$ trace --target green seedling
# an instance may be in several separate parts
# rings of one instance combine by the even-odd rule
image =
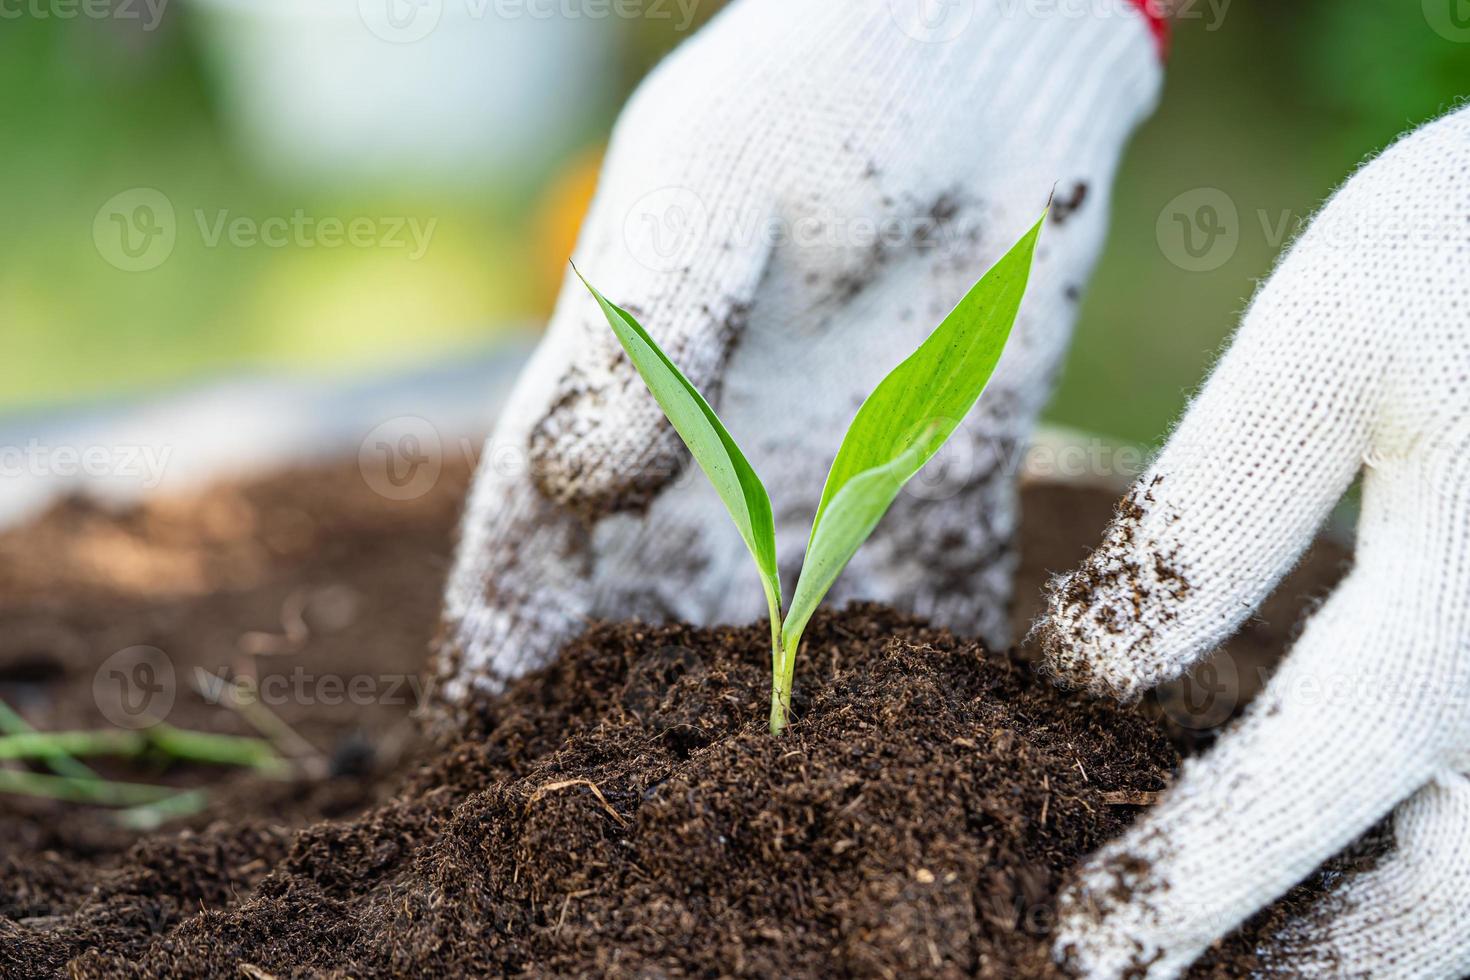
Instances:
[[[266,775],[283,776],[289,771],[289,765],[268,742],[256,738],[183,730],[162,723],[140,731],[115,729],[79,731],[33,732],[0,736],[0,760],[28,760],[51,761],[89,756],[105,756],[117,758],[144,758],[150,756],[167,759],[254,769]]]
[[[58,753],[47,758],[45,763],[58,775],[79,779],[97,778],[97,774],[74,758],[63,753]],[[17,712],[4,701],[0,699],[0,732],[4,735],[30,734],[35,732],[34,728]]]
[[[266,740],[185,730],[161,723],[142,731],[113,729],[90,731],[38,732],[4,701],[0,699],[0,794],[22,795],[116,808],[115,822],[130,829],[150,832],[167,821],[199,812],[209,803],[204,790],[179,790],[172,787],[105,780],[77,759],[84,756],[107,756],[117,758],[175,760],[252,769],[264,775],[283,778],[291,774],[290,764]],[[4,768],[7,764],[24,761],[46,764],[54,774]]]
[[[577,271],[602,310],[614,334],[660,406],[719,495],[755,561],[770,612],[772,652],[771,732],[778,735],[788,722],[795,664],[803,631],[832,584],[893,503],[901,489],[943,445],[983,392],[1004,349],[1025,291],[1036,243],[1046,214],[981,278],[916,351],[884,378],[859,408],[834,459],[815,515],[801,574],[784,621],[771,504],[762,482],[712,408],[631,314],[611,303]]]

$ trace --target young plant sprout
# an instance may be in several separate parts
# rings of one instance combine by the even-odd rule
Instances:
[[[909,480],[940,449],[983,392],[1006,344],[1026,287],[1036,242],[1046,213],[967,293],[919,348],[887,375],[861,405],[836,455],[819,502],[798,583],[783,622],[782,591],[777,564],[772,507],[763,484],[710,405],[630,314],[610,302],[577,271],[604,313],[614,333],[654,397],[721,498],[756,563],[770,612],[772,652],[771,732],[778,735],[787,724],[796,658],[803,632],[821,600]]]

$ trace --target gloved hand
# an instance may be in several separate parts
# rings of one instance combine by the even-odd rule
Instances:
[[[714,405],[764,477],[773,501],[783,576],[793,582],[826,471],[858,403],[1039,215],[1055,185],[1056,201],[1012,342],[976,415],[951,442],[949,478],[912,485],[839,582],[832,600],[863,597],[891,602],[1001,643],[1013,561],[1015,452],[1045,400],[1103,236],[1112,179],[1124,141],[1156,101],[1162,62],[1149,19],[1127,5],[1096,16],[994,0],[935,8],[918,0],[740,0],[662,64],[637,91],[616,126],[597,194],[576,250],[577,265],[609,298],[632,311]],[[459,705],[544,662],[592,616],[748,622],[765,614],[761,589],[735,530],[584,291],[569,275],[550,326],[489,442],[473,488],[446,599],[437,664],[441,701]]]
[[[1296,560],[1360,469],[1365,483],[1354,569],[1316,614],[1266,690],[1209,754],[1188,764],[1161,805],[1091,860],[1063,896],[1056,952],[1096,977],[1177,975],[1209,946],[1392,811],[1396,846],[1373,870],[1342,878],[1263,953],[1287,976],[1456,977],[1470,974],[1470,498],[1470,109],[1462,109],[1401,140],[1350,180],[1322,210],[1254,300],[1233,342],[1155,463],[1123,502],[1101,545],[1078,570],[1054,582],[1039,633],[1050,668],[1065,680],[1127,699],[1182,673],[1235,630]]]

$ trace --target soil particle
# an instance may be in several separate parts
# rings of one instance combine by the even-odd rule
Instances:
[[[942,227],[951,222],[960,213],[960,201],[957,193],[947,192],[940,195],[928,210],[928,215],[937,227]]]
[[[848,306],[866,291],[869,286],[875,281],[881,268],[890,258],[884,242],[880,239],[865,250],[855,267],[839,272],[834,278],[826,302],[839,308]]]
[[[948,256],[957,264],[971,262],[970,254],[954,247],[957,243],[976,244],[981,237],[978,225],[955,228],[971,203],[958,190],[947,190],[927,203],[908,197],[900,204],[885,197],[883,204],[890,212],[881,226],[885,230],[872,245],[863,250],[855,262],[835,276],[821,302],[839,309],[850,305],[876,281],[883,266],[900,256],[911,253],[931,256],[936,262]]]
[[[1058,226],[1064,225],[1071,217],[1081,210],[1087,200],[1090,188],[1088,183],[1079,180],[1072,187],[1069,194],[1063,195],[1059,193],[1054,195],[1051,207],[1051,221]]]

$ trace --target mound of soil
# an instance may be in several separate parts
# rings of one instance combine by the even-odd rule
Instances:
[[[146,778],[211,788],[210,810],[141,838],[112,825],[103,811],[0,796],[0,975],[249,977],[497,974],[1046,976],[1053,893],[1067,870],[1151,803],[1179,759],[1243,702],[1282,647],[1308,596],[1331,585],[1342,554],[1323,546],[1231,647],[1226,710],[1191,715],[1187,688],[1133,711],[1061,692],[1034,676],[1024,651],[995,653],[880,607],[861,606],[815,619],[797,677],[796,724],[779,740],[763,730],[770,669],[764,629],[596,624],[550,668],[517,684],[453,744],[431,748],[400,732],[411,705],[297,699],[275,707],[329,762],[322,773],[290,782],[177,766]],[[26,621],[26,644],[0,648],[0,692],[41,728],[97,726],[96,666],[122,644],[147,642],[167,651],[181,675],[198,666],[288,674],[305,664],[317,676],[408,674],[422,665],[465,473],[451,472],[427,498],[399,504],[376,499],[349,465],[217,489],[198,498],[112,516],[73,502],[0,539],[0,637]],[[1021,595],[1031,597],[1047,570],[1070,567],[1098,537],[1112,499],[1096,491],[1037,486],[1027,491]],[[182,687],[169,720],[184,727],[248,732],[239,716]],[[1241,975],[1257,941],[1249,931],[1211,954],[1218,975]]]

